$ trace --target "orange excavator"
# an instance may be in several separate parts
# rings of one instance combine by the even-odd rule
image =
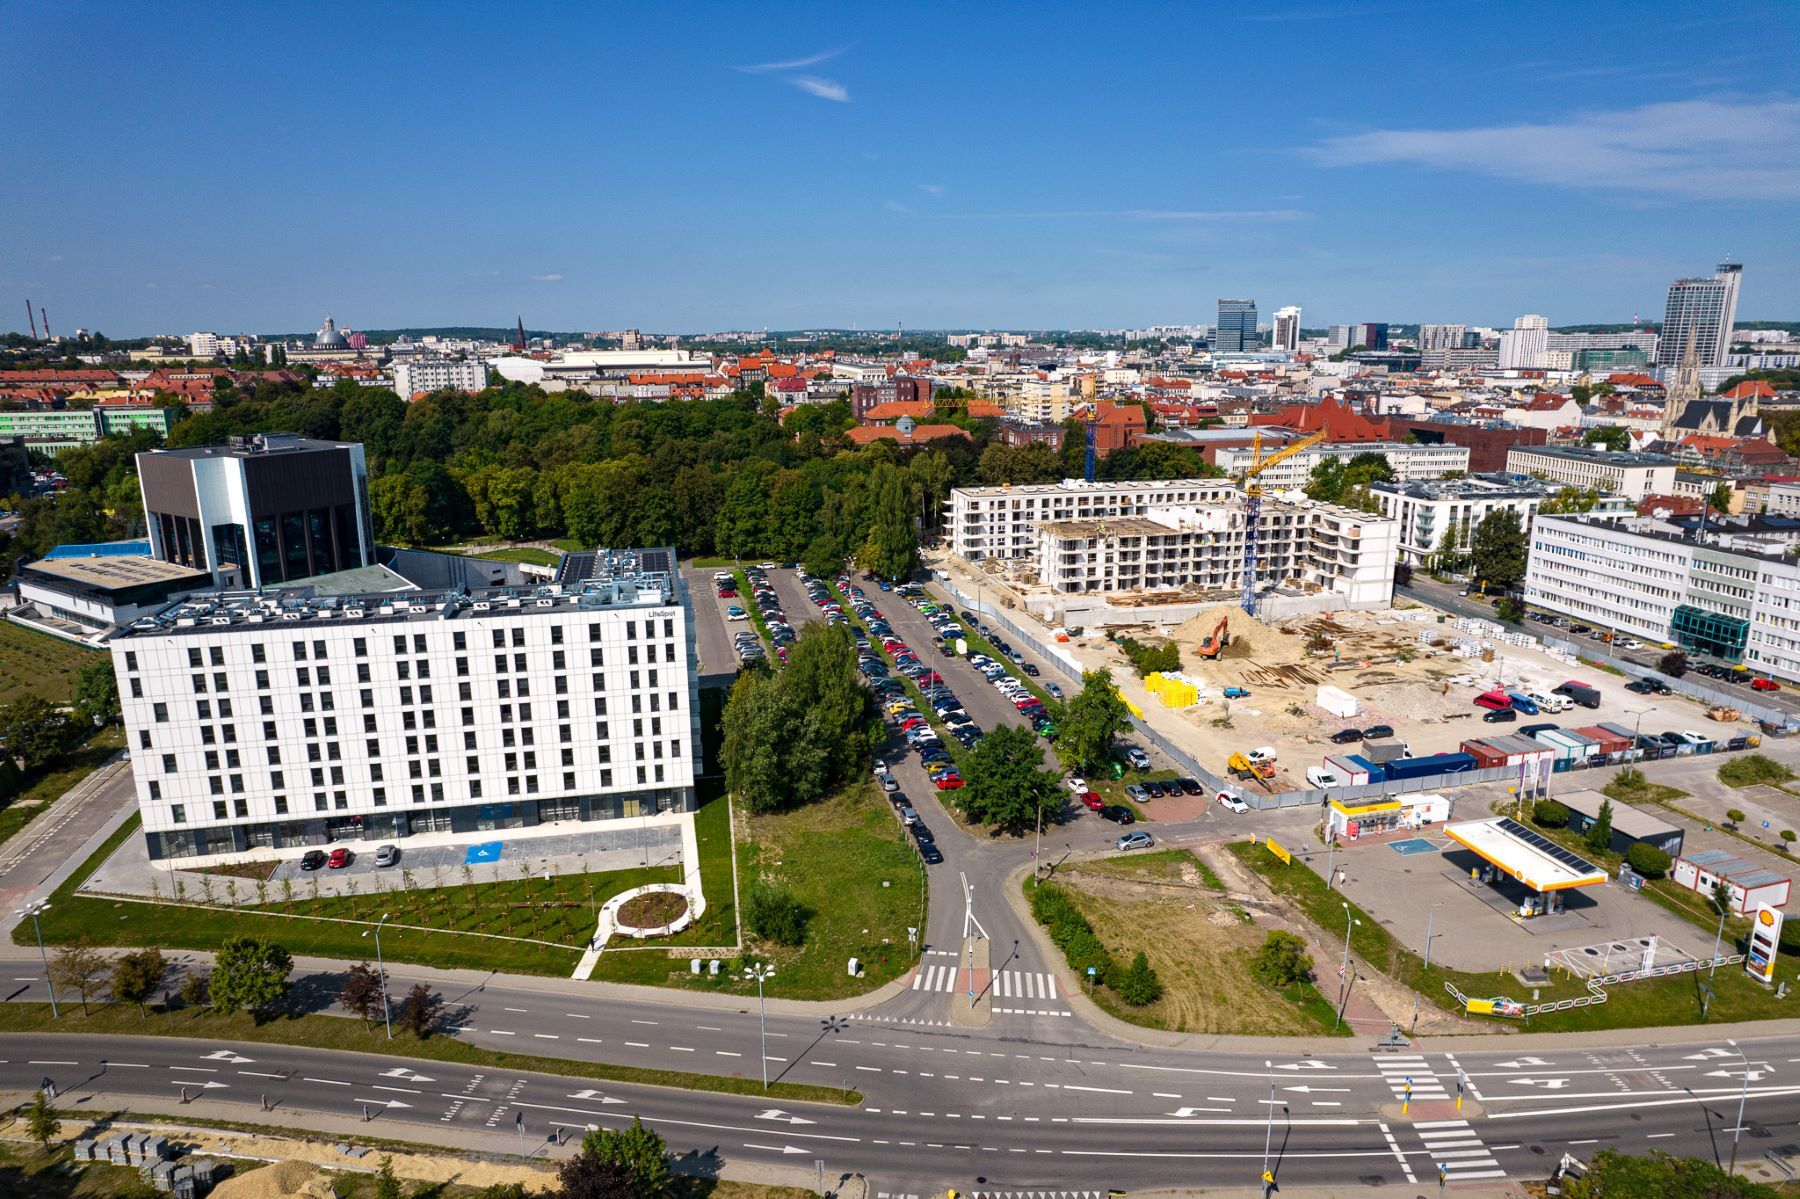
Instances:
[[[1228,627],[1228,616],[1223,616],[1214,630],[1203,641],[1197,651],[1202,658],[1216,659],[1224,647],[1229,644]]]

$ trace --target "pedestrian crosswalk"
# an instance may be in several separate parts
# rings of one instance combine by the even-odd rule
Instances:
[[[1059,998],[1054,976],[1050,974],[1008,970],[1001,970],[994,980],[993,993],[998,999],[1040,999],[1051,1000]]]
[[[1451,1097],[1443,1082],[1432,1069],[1423,1055],[1408,1054],[1377,1057],[1372,1060],[1396,1099],[1407,1099],[1407,1086],[1410,1081],[1410,1097],[1413,1102],[1447,1099]]]
[[[913,978],[912,990],[932,991],[948,993],[956,991],[962,972],[957,965],[930,964],[921,966]]]
[[[1466,1120],[1419,1121],[1413,1125],[1434,1165],[1442,1168],[1446,1182],[1456,1182],[1465,1180],[1503,1178],[1507,1173]]]

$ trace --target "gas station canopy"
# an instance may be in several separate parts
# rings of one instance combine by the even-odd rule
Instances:
[[[1542,893],[1605,883],[1607,876],[1601,869],[1545,837],[1509,818],[1496,818],[1446,825],[1445,835],[1536,892]]]

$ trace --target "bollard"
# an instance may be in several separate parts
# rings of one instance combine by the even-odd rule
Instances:
[[[179,1103],[186,1104],[190,1102],[187,1088],[184,1084],[180,1089],[180,1098]]]
[[[266,1092],[261,1094],[260,1101],[261,1110],[266,1113],[269,1109]]]
[[[369,1107],[366,1103],[362,1105],[362,1120],[367,1123],[370,1119]]]

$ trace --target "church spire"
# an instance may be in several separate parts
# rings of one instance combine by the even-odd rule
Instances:
[[[1663,440],[1674,441],[1676,436],[1675,429],[1681,422],[1685,410],[1690,403],[1698,402],[1702,397],[1695,327],[1690,323],[1688,330],[1682,356],[1673,381],[1666,393],[1662,434]]]

